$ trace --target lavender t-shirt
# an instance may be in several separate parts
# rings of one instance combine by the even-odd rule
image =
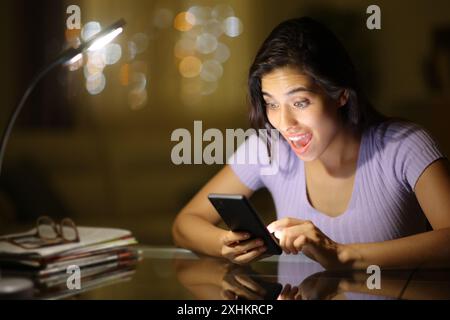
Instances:
[[[263,171],[268,160],[267,149],[259,147],[254,142],[260,139],[254,134],[241,144],[234,154],[235,159],[242,159],[243,154],[258,155],[259,163],[253,161],[230,163],[232,169],[242,182],[252,190],[256,190],[265,187],[271,192],[275,205],[277,218],[290,217],[311,221],[330,238],[340,243],[356,243],[385,241],[426,231],[426,219],[416,198],[414,188],[419,177],[430,164],[444,156],[431,136],[421,127],[412,123],[387,121],[364,130],[362,137],[352,195],[346,211],[337,217],[331,217],[313,208],[307,197],[305,179],[304,162],[300,160],[283,138],[279,140],[279,151],[277,161],[278,171],[275,175]]]

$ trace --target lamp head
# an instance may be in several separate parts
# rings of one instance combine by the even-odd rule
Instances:
[[[100,49],[109,43],[121,33],[123,32],[123,29],[126,23],[122,18],[111,25],[94,35],[85,42],[81,44],[77,49],[71,48],[65,51],[62,55],[62,59],[61,63],[67,64],[71,64],[77,61],[82,58],[82,53],[86,51],[95,51]]]
[[[124,27],[126,23],[122,18],[116,22],[93,36],[86,42],[84,46],[83,51],[95,51],[100,49],[110,42],[115,38],[122,32]]]

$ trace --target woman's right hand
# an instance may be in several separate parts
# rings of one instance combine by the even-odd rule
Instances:
[[[238,232],[226,231],[221,238],[222,247],[221,250],[221,255],[233,263],[238,264],[246,264],[254,260],[259,257],[265,252],[267,248],[265,247],[262,239],[249,239],[250,235],[244,232]]]

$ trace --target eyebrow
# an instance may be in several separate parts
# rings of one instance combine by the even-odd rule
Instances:
[[[291,95],[298,92],[315,92],[311,89],[306,87],[297,87],[287,92],[285,95]],[[272,95],[266,92],[262,91],[262,95],[267,96],[273,98]]]

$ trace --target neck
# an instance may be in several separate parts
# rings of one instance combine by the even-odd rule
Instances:
[[[334,176],[340,176],[354,173],[354,169],[357,164],[361,139],[361,134],[354,131],[346,126],[342,126],[330,144],[324,152],[315,162],[316,165],[320,165],[328,173]]]

